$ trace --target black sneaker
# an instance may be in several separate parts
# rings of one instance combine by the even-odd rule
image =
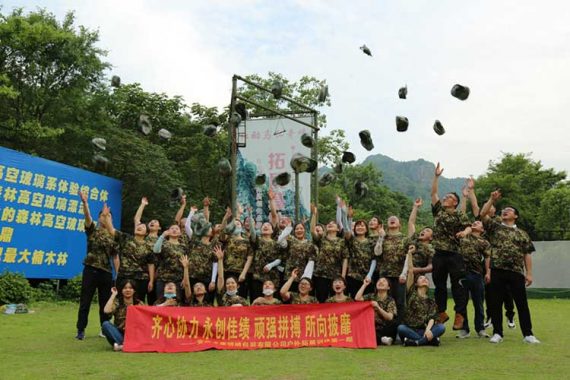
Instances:
[[[78,331],[76,337],[74,337],[78,340],[84,340],[85,336],[85,332],[83,331]]]
[[[438,337],[433,338],[430,342],[429,340],[428,345],[433,346],[440,346],[440,338]]]
[[[410,346],[415,347],[419,346],[419,344],[417,340],[405,338],[404,341],[404,346]]]

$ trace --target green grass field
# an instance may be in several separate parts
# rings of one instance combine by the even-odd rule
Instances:
[[[397,346],[358,350],[330,348],[315,348],[279,350],[233,351],[213,351],[173,354],[130,354],[113,352],[105,339],[98,337],[97,314],[95,306],[91,310],[86,340],[80,342],[74,339],[77,304],[33,304],[34,313],[23,315],[0,315],[0,379],[103,378],[107,379],[154,378],[170,379],[179,378],[204,379],[266,379],[359,378],[405,379],[414,378],[475,378],[560,379],[570,377],[570,300],[530,300],[535,334],[543,343],[539,345],[523,345],[520,330],[505,329],[505,341],[499,345],[492,345],[486,340],[471,338],[459,341],[451,330],[449,323],[440,347],[405,348]]]

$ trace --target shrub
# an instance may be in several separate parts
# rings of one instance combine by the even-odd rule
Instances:
[[[33,288],[33,301],[56,301],[58,298],[56,290],[57,288],[57,280],[46,280],[48,281],[43,281],[35,288]]]
[[[60,287],[59,295],[62,300],[66,300],[71,301],[78,302],[80,298],[82,277],[83,276],[79,275],[67,281],[67,284],[61,288]]]
[[[0,276],[0,304],[19,303],[28,303],[32,298],[34,292],[27,279],[21,274],[4,271]]]

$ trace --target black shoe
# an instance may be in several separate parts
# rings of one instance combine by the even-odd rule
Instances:
[[[85,336],[85,335],[84,331],[78,331],[78,332],[75,338],[78,340],[84,340]]]
[[[419,344],[417,340],[416,340],[405,338],[404,342],[404,346],[410,346],[415,347],[419,346]]]
[[[437,337],[433,338],[430,342],[429,340],[428,345],[433,346],[440,346],[440,341],[439,337]]]

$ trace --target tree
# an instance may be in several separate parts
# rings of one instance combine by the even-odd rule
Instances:
[[[520,214],[517,224],[527,231],[533,240],[537,238],[537,220],[543,197],[549,190],[553,189],[567,177],[565,172],[556,172],[553,168],[545,169],[540,161],[533,161],[530,154],[519,154],[505,153],[499,162],[491,161],[486,174],[477,179],[477,196],[482,203],[488,199],[489,195],[493,190],[500,189],[502,194],[502,199],[497,206],[511,205],[517,208]]]
[[[81,102],[85,91],[99,84],[105,70],[110,64],[101,61],[106,52],[94,46],[98,40],[98,33],[90,31],[84,27],[74,28],[74,13],[68,13],[62,22],[58,22],[54,15],[45,10],[41,10],[24,15],[22,9],[16,9],[9,15],[0,14],[0,71],[3,75],[3,84],[0,91],[0,122],[3,126],[0,130],[0,138],[9,146],[15,149],[31,151],[30,141],[40,146],[42,140],[61,135],[64,130],[62,126],[70,120],[70,114],[74,113],[76,102]]]
[[[570,184],[564,183],[555,188],[548,190],[543,196],[537,218],[537,228],[539,236],[546,240],[566,240],[570,239]]]

